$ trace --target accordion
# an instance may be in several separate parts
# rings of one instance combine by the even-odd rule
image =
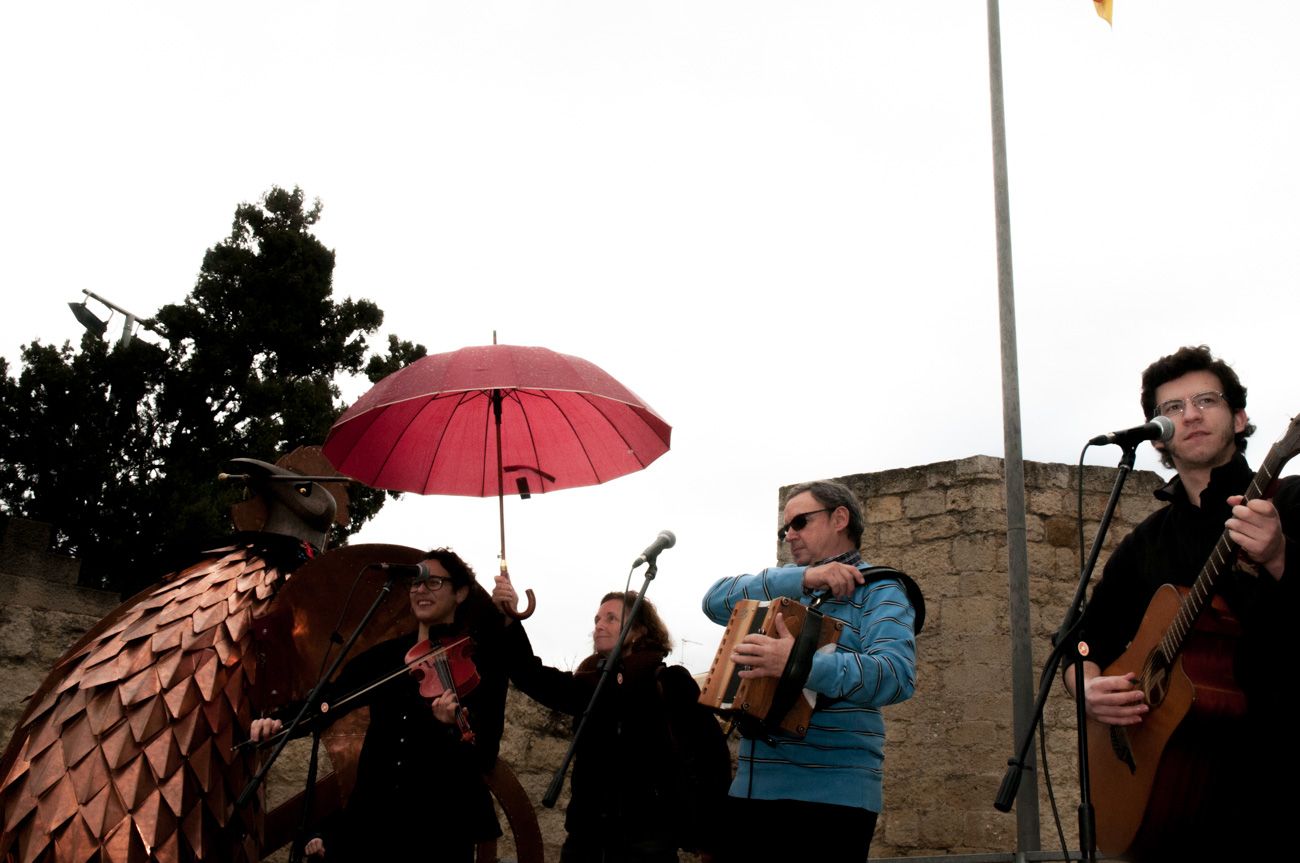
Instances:
[[[731,720],[746,736],[765,737],[777,731],[801,738],[805,735],[816,700],[815,693],[801,688],[813,653],[833,649],[844,626],[843,622],[789,598],[781,597],[770,601],[740,600],[734,608],[701,692],[700,703]],[[745,636],[753,633],[776,637],[775,622],[779,612],[796,641],[782,678],[740,678],[737,673],[749,667],[731,662],[732,653]],[[801,673],[790,675],[793,668],[802,669]]]

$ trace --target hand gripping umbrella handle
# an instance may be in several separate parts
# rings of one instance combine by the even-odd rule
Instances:
[[[535,597],[534,592],[530,589],[525,589],[524,593],[527,599],[527,603],[525,608],[522,612],[515,609],[501,609],[504,613],[517,620],[523,620],[528,618],[533,614],[535,606]]]
[[[503,603],[498,603],[499,610],[505,615],[516,620],[523,620],[531,617],[535,609],[535,595],[531,589],[525,589],[524,593],[527,599],[527,605],[522,612]],[[500,572],[508,581],[510,577],[505,561],[503,557],[500,561]]]

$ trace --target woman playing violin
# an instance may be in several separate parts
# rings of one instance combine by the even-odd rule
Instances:
[[[328,690],[341,704],[324,715],[328,722],[359,706],[369,706],[370,717],[358,764],[357,780],[343,814],[307,845],[308,854],[324,854],[326,861],[373,860],[472,861],[475,843],[502,835],[483,776],[495,763],[502,729],[507,681],[499,660],[473,640],[478,629],[466,625],[463,604],[473,588],[474,572],[457,554],[445,548],[427,554],[423,573],[409,583],[409,599],[414,631],[378,644],[348,662]],[[280,730],[280,719],[258,719],[251,725],[250,738],[262,740]],[[441,669],[452,686],[433,683],[435,659],[448,661]],[[344,695],[361,691],[376,680],[385,681],[343,704]],[[415,665],[414,673],[392,674],[407,665]]]
[[[560,863],[667,863],[678,860],[678,847],[708,852],[715,845],[713,820],[726,795],[731,776],[729,751],[715,718],[698,703],[699,689],[685,667],[664,664],[672,642],[666,627],[652,604],[645,600],[625,641],[620,664],[611,673],[578,743],[565,822],[567,837],[560,854]],[[543,665],[533,653],[522,624],[507,625],[504,637],[511,679],[521,691],[548,708],[580,717],[595,690],[603,661],[617,644],[625,615],[636,601],[636,591],[606,593],[594,617],[593,653],[572,673]],[[497,578],[492,600],[506,608],[515,608],[516,596],[508,579]]]

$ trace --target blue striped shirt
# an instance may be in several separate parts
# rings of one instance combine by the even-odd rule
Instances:
[[[884,747],[884,720],[879,708],[909,699],[915,688],[914,610],[901,583],[896,579],[886,579],[859,586],[849,598],[826,597],[818,609],[847,623],[833,652],[815,654],[805,687],[820,695],[805,739],[776,734],[772,743],[750,739],[742,740],[737,774],[731,788],[731,796],[767,799],[789,799],[844,805],[881,812]],[[809,605],[813,598],[805,594],[802,581],[806,566],[768,567],[757,574],[719,579],[706,593],[703,604],[705,614],[716,623],[725,624],[738,600],[790,597]],[[866,569],[856,550],[832,559]]]

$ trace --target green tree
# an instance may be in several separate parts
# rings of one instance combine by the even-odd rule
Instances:
[[[123,347],[86,334],[78,351],[35,343],[23,347],[23,369],[15,380],[0,358],[0,510],[55,525],[55,547],[82,558],[82,581],[129,591],[149,583],[193,554],[203,542],[229,531],[228,507],[242,491],[217,485],[216,474],[225,459],[245,455],[270,461],[301,444],[322,443],[333,420],[344,409],[335,377],[373,370],[378,375],[424,353],[424,347],[390,337],[390,355],[367,357],[367,337],[382,324],[382,311],[371,301],[332,298],[333,253],[310,232],[322,213],[319,200],[308,207],[301,190],[271,189],[259,203],[238,206],[230,235],[206,252],[197,284],[182,303],[162,307],[151,322],[166,344],[161,348],[140,337]],[[334,537],[340,541],[376,514],[385,500],[381,492],[353,487],[351,525]]]

